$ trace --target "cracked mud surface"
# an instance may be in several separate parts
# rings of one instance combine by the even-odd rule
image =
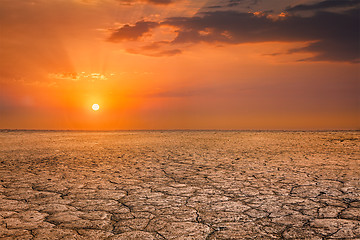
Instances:
[[[222,132],[216,131],[190,132],[60,132],[2,131],[0,137],[0,239],[247,239],[360,239],[360,132]]]

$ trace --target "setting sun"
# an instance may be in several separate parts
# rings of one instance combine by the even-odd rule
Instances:
[[[98,111],[100,107],[99,106],[98,104],[94,104],[93,103],[92,108],[94,111]]]

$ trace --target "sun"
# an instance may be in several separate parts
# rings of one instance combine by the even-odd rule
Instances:
[[[94,111],[98,111],[100,107],[99,106],[98,104],[94,104],[93,103],[92,108]]]

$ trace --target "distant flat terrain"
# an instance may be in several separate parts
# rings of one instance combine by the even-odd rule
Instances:
[[[281,239],[327,239],[336,238],[351,239],[360,238],[360,132],[288,132],[180,131],[89,132],[1,131],[0,136],[0,238],[5,239]]]

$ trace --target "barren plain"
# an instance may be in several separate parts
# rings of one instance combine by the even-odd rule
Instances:
[[[0,136],[0,239],[248,239],[360,239],[360,135],[358,131],[317,132],[245,131],[134,131],[104,132],[30,131],[1,131]]]

